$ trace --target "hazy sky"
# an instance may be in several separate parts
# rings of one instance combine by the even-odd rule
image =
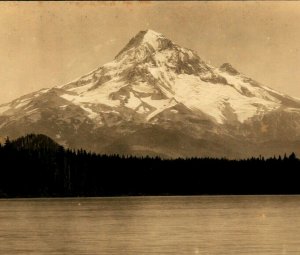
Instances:
[[[6,102],[24,94],[43,88],[66,83],[112,60],[115,56],[135,34],[141,30],[150,29],[160,32],[179,45],[195,50],[202,59],[216,66],[228,61],[238,70],[264,84],[293,96],[300,97],[300,2],[236,2],[121,2],[117,3],[107,2],[0,2],[0,103]]]

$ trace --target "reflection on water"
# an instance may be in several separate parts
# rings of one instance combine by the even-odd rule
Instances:
[[[119,254],[223,254],[249,254],[253,255],[300,254],[300,196],[231,196],[229,197],[142,197],[77,199],[0,200],[0,254],[7,255],[27,254],[54,255],[70,254],[74,255]]]

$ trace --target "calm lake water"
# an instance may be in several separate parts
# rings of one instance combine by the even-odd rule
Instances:
[[[229,197],[145,197],[70,199],[4,200],[0,200],[0,254],[7,255],[27,254],[50,255],[70,254],[74,255],[119,254],[117,255],[136,254],[227,254],[234,255],[249,254],[253,255],[300,254],[300,196],[231,196]]]

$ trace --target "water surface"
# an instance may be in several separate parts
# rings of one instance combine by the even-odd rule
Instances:
[[[241,255],[246,254],[253,255],[300,254],[300,196],[262,196],[196,197],[135,197],[113,198],[67,199],[0,200],[0,254],[7,255],[16,255],[20,254],[33,255],[59,255],[68,254],[77,255],[92,254],[128,255],[139,254],[210,254]]]

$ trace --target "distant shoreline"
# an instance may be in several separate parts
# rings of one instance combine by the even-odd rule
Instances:
[[[6,198],[0,197],[0,201],[12,201],[12,200],[16,201],[41,200],[88,200],[107,199],[138,198],[176,198],[176,197],[181,198],[187,197],[216,198],[225,197],[223,198],[236,197],[254,197],[252,198],[259,197],[299,197],[300,199],[300,194],[243,194],[221,195],[212,194],[214,195],[209,195],[205,194],[207,195],[153,195],[138,195],[110,196],[106,196],[84,197],[14,197]]]

